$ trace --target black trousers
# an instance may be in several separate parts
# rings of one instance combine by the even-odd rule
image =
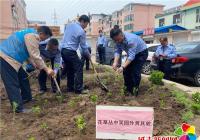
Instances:
[[[82,55],[81,58],[83,64],[83,68],[86,61],[86,70],[89,70],[90,62],[89,63],[90,60],[86,57]],[[91,53],[91,48],[88,48],[90,55]]]
[[[164,78],[166,79],[170,79],[170,75],[172,72],[171,68],[172,64],[171,60],[163,59],[165,60],[158,60],[158,70],[163,72],[164,74]]]
[[[133,90],[138,89],[140,84],[141,78],[141,71],[144,63],[145,63],[148,56],[148,51],[147,49],[143,51],[136,55],[134,60],[128,65],[126,69],[125,68],[123,73],[124,79],[124,86],[125,86],[127,91],[133,93]]]
[[[0,56],[0,72],[2,80],[5,86],[6,91],[11,104],[12,106],[13,102],[17,103],[17,107],[16,110],[17,112],[21,112],[23,109],[23,101],[25,101],[32,100],[32,96],[30,86],[29,80],[27,78],[28,75],[27,74],[23,68],[21,67],[18,72],[8,63],[3,59]]]
[[[41,70],[38,77],[39,87],[40,85],[40,90],[42,90],[46,91],[47,90],[46,83],[47,79],[47,75],[46,71],[42,70]],[[53,92],[56,92],[57,88],[55,83],[52,77],[51,79],[51,85]],[[60,84],[60,75],[59,70],[56,76],[56,79],[59,86]],[[54,59],[51,59],[51,64],[53,70],[54,68]]]
[[[97,49],[98,51],[100,64],[104,64],[105,62],[105,47],[102,46],[104,45],[98,45]]]
[[[76,51],[74,51],[66,49],[62,49],[61,53],[63,60],[65,64],[65,68],[67,75],[67,86],[68,90],[74,90],[78,92],[81,92],[83,89],[83,65],[81,60],[78,56]]]

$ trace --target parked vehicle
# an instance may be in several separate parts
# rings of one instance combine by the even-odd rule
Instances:
[[[187,79],[193,82],[196,86],[200,86],[200,42],[185,42],[187,43],[183,43],[176,45],[177,54],[178,54],[176,58],[172,59],[172,64],[173,62],[172,68],[171,66],[173,72],[172,77],[172,78],[181,79]]]
[[[152,65],[152,59],[155,52],[157,48],[160,44],[147,44],[148,52],[148,56],[147,60],[143,66],[142,71],[143,74],[145,74],[149,75],[152,69],[151,67]]]
[[[142,72],[144,74],[150,74],[151,70],[151,65],[150,65],[152,61],[152,57],[155,52],[157,48],[160,44],[147,44],[147,47],[149,51],[149,55],[146,62],[143,67]],[[115,43],[110,39],[108,39],[108,41],[106,45],[105,56],[106,54],[106,59],[105,64],[108,65],[112,65],[114,60],[114,51]],[[126,60],[127,56],[126,52],[123,51],[122,53],[121,60],[122,65]],[[99,55],[97,50],[96,55],[96,62],[100,63],[99,62]]]
[[[105,64],[108,65],[112,65],[114,61],[114,57],[115,45],[114,41],[113,41],[109,38],[108,37],[107,42],[105,48]],[[124,62],[125,62],[126,54],[125,52],[122,52],[121,60]],[[96,62],[99,63],[99,55],[97,50],[96,53]]]

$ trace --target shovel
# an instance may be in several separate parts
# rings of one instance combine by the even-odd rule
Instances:
[[[94,65],[92,61],[90,60],[93,70],[96,76],[98,82],[101,86],[102,90],[107,91],[105,92],[109,92],[108,88],[107,87],[101,80],[98,74]]]
[[[62,96],[63,96],[63,95],[57,82],[56,78],[54,77],[53,79],[56,86],[59,94]]]

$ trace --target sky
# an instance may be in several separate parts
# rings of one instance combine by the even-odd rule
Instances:
[[[166,9],[181,5],[187,2],[189,0],[25,0],[27,6],[26,8],[26,12],[28,20],[35,20],[46,21],[47,25],[54,25],[54,11],[55,11],[57,18],[57,25],[63,26],[64,24],[69,19],[73,19],[77,14],[81,15],[82,14],[89,14],[87,13],[94,14],[98,14],[102,13],[107,14],[111,14],[112,12],[120,9],[125,5],[131,2],[144,3],[149,4],[160,4],[165,5],[165,9]]]

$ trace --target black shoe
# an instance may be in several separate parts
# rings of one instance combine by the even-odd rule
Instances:
[[[88,85],[84,85],[83,88],[85,90],[89,89],[89,86]]]
[[[23,100],[23,104],[25,104],[31,102],[33,103],[37,101],[36,99],[31,99],[27,100]]]
[[[41,90],[40,89],[39,94],[43,94],[48,91],[46,90]]]
[[[80,91],[79,90],[75,91],[75,94],[88,94],[89,92],[89,90],[84,90]]]
[[[25,108],[21,110],[19,111],[20,110],[16,110],[16,113],[23,113],[28,114],[26,113],[31,113],[33,111],[31,109],[27,109]]]

